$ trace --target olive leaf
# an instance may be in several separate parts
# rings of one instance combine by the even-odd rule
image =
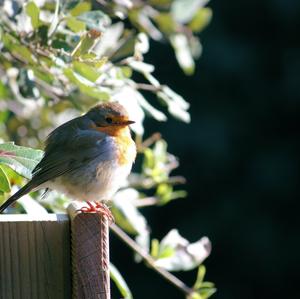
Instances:
[[[43,151],[16,145],[12,142],[7,142],[9,143],[4,143],[0,144],[0,163],[7,165],[17,172],[19,174],[29,179],[31,178],[31,173],[34,168],[41,159],[43,155]]]

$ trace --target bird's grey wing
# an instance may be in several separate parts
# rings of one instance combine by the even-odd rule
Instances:
[[[45,154],[43,158],[33,171],[33,176],[32,180],[37,187],[47,181],[73,171],[81,167],[100,156],[105,160],[111,159],[112,152],[111,154],[110,148],[111,138],[105,134],[94,130],[80,130],[78,128],[73,136],[67,136],[63,144],[58,144],[54,147],[51,142],[50,142],[46,148]]]

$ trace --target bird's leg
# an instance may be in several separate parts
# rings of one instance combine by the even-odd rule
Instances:
[[[115,221],[114,217],[111,211],[110,210],[104,203],[100,202],[95,202],[96,204],[95,208],[100,212],[106,216],[110,222],[110,223],[114,223]]]
[[[98,202],[93,203],[89,201],[86,201],[88,207],[82,207],[82,208],[78,210],[78,212],[87,213],[101,213],[105,215],[108,219],[110,222],[114,222],[114,218],[111,212],[107,206],[104,203]]]
[[[87,201],[86,202],[88,206],[89,207],[82,207],[82,208],[77,210],[77,212],[89,213],[92,212],[97,212],[97,211],[92,203],[93,202]]]

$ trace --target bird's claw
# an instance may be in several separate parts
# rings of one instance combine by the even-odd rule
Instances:
[[[111,212],[108,207],[104,204],[99,202],[95,202],[95,205],[88,201],[87,200],[88,207],[82,207],[81,209],[77,210],[77,212],[88,213],[100,213],[105,216],[106,216],[110,223],[114,223],[115,221],[113,214]]]

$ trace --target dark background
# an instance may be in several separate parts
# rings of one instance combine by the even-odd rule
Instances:
[[[215,282],[219,291],[212,298],[232,299],[263,298],[300,298],[298,285],[299,277],[300,255],[298,218],[299,210],[298,197],[299,167],[298,122],[300,94],[300,39],[299,35],[300,21],[300,1],[279,0],[259,1],[249,0],[215,1],[209,4],[214,13],[212,24],[200,35],[205,50],[198,63],[195,76],[185,77],[176,63],[172,50],[166,45],[152,43],[152,53],[146,59],[157,66],[156,75],[160,80],[184,96],[191,104],[192,124],[188,125],[172,120],[167,123],[148,122],[146,128],[147,132],[161,131],[169,144],[169,151],[180,158],[181,164],[178,172],[187,178],[188,198],[175,201],[161,208],[148,208],[144,211],[152,228],[152,237],[162,238],[173,227],[178,228],[181,234],[192,242],[205,235],[210,238],[213,246],[211,255],[205,262],[207,269],[206,279]],[[184,298],[179,292],[142,264],[133,264],[131,252],[112,236],[111,258],[124,275],[136,298]],[[176,274],[191,286],[194,282],[196,271]]]

